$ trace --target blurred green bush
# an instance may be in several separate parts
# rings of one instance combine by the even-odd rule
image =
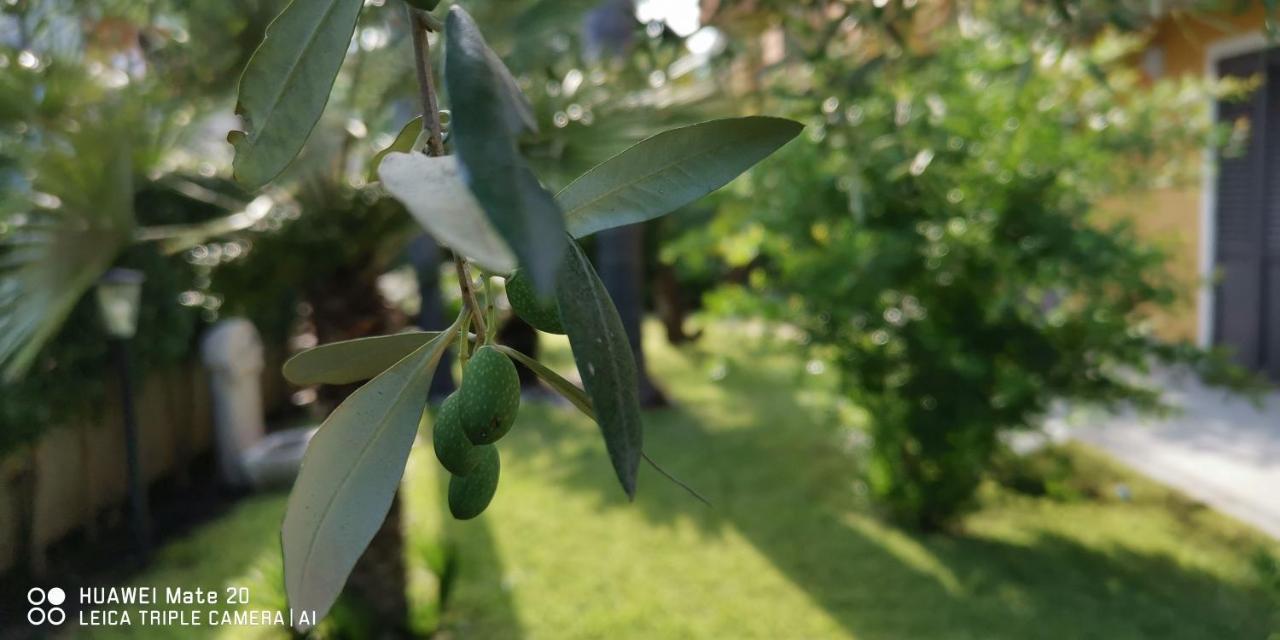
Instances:
[[[712,307],[726,313],[762,313],[802,328],[811,344],[834,354],[847,394],[870,413],[873,441],[868,480],[873,493],[898,520],[927,529],[945,528],[967,508],[999,448],[1001,432],[1033,428],[1055,398],[1159,408],[1158,394],[1140,376],[1157,364],[1186,364],[1221,381],[1248,382],[1221,357],[1153,336],[1145,319],[1194,288],[1169,276],[1163,251],[1140,240],[1127,222],[1099,207],[1111,195],[1176,184],[1194,173],[1204,144],[1223,142],[1206,109],[1214,93],[1239,92],[1243,87],[1212,87],[1192,78],[1148,82],[1129,64],[1141,41],[1104,30],[1082,45],[1065,26],[1035,28],[1013,3],[995,3],[990,13],[941,22],[913,50],[900,34],[920,29],[908,20],[885,24],[884,38],[851,48],[819,22],[782,19],[789,35],[812,33],[817,54],[789,57],[761,70],[765,110],[807,121],[807,139],[794,143],[720,202],[716,220],[668,247],[669,259],[706,262],[706,253],[717,255],[724,273],[742,276],[710,297]]]

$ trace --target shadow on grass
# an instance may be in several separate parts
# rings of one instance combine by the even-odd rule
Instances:
[[[882,523],[856,497],[860,474],[832,415],[803,401],[805,384],[745,352],[729,362],[729,376],[717,386],[694,378],[703,367],[692,361],[705,356],[696,352],[680,354],[678,367],[663,363],[659,372],[681,406],[649,414],[645,450],[713,503],[709,510],[651,471],[642,472],[643,491],[633,506],[627,504],[602,457],[598,440],[584,444],[580,429],[558,428],[568,420],[551,416],[552,427],[518,435],[526,444],[558,448],[556,480],[571,490],[597,493],[601,509],[640,509],[653,524],[695,523],[707,533],[735,530],[843,627],[860,638],[1198,638],[1265,637],[1276,620],[1262,596],[1172,558],[1112,541],[1089,546],[1047,528],[1030,526],[1011,539],[911,534]]]
[[[506,585],[502,556],[490,527],[491,519],[482,517],[467,521],[457,521],[448,513],[447,500],[449,475],[441,470],[437,475],[438,480],[439,502],[444,525],[446,567],[442,572],[441,604],[443,611],[442,629],[446,637],[467,638],[489,637],[517,640],[526,636],[517,614],[510,590]],[[484,605],[459,616],[449,604],[458,597]],[[459,575],[466,575],[466,580],[458,580]],[[482,618],[473,617],[478,612],[482,613]],[[469,591],[460,595],[459,590]]]

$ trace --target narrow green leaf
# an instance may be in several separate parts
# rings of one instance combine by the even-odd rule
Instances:
[[[513,130],[510,91],[506,78],[509,73],[489,48],[471,17],[461,7],[453,6],[446,22],[447,51],[445,80],[452,103],[451,136],[462,167],[464,180],[539,291],[551,292],[565,249],[563,216],[552,195],[545,190],[520,154]]]
[[[196,223],[148,226],[135,229],[133,239],[138,242],[156,242],[161,252],[166,255],[174,255],[200,244],[207,242],[211,238],[250,228],[268,215],[273,208],[273,201],[269,196],[260,195],[241,210],[231,214]]]
[[[615,471],[627,495],[634,498],[638,465],[642,452],[643,429],[638,398],[636,366],[622,322],[604,286],[586,256],[575,242],[569,242],[569,249],[557,283],[556,297],[577,366],[593,408]]]
[[[422,133],[422,116],[416,116],[404,125],[391,144],[374,155],[370,162],[367,177],[367,181],[372,182],[379,180],[379,170],[382,162],[388,154],[394,152],[407,153],[413,150],[416,142]]]
[[[412,216],[441,244],[470,259],[492,273],[505,274],[515,271],[516,261],[507,244],[494,228],[485,212],[459,175],[459,166],[454,156],[431,157],[421,153],[389,153],[383,162],[379,172],[384,188],[405,206]]]
[[[535,359],[517,350],[505,345],[494,345],[496,349],[526,367],[546,383],[588,417],[595,421],[595,412],[585,391]]]
[[[438,336],[440,332],[407,332],[396,334],[362,338],[320,345],[294,355],[283,366],[283,376],[294,384],[301,386],[324,384],[337,385],[354,383],[374,378],[425,344]]]
[[[803,128],[798,122],[779,118],[755,116],[711,121],[667,131],[646,139],[590,170],[560,192],[556,198],[565,212],[566,224],[571,235],[578,238],[603,230],[656,218],[697,200],[726,184],[795,137]]]
[[[242,116],[247,131],[229,133],[228,140],[237,148],[233,168],[236,179],[248,188],[259,188],[280,174],[299,152],[322,113],[352,37],[363,0],[293,0],[267,28],[264,39],[249,61],[240,80],[237,113]]]
[[[354,564],[383,522],[398,486],[427,400],[427,387],[440,360],[456,334],[456,326],[414,351],[347,398],[328,418],[312,440],[291,493],[281,531],[287,596],[295,616],[310,610],[323,618],[341,591]]]

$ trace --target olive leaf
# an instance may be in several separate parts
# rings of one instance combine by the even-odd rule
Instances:
[[[285,362],[282,372],[285,378],[295,385],[306,386],[321,384],[338,385],[364,381],[375,377],[438,336],[440,332],[408,332],[389,335],[362,338],[325,344],[298,353]]]
[[[557,282],[556,298],[576,363],[616,473],[627,495],[634,498],[637,470],[642,453],[643,429],[638,398],[636,366],[622,322],[607,291],[586,256],[576,242],[568,241],[569,248]]]
[[[535,113],[531,102],[519,87],[517,80],[495,52],[486,46],[485,52],[490,68],[494,70],[501,85],[502,90],[501,95],[506,116],[505,121],[509,132],[515,137],[527,133],[537,133],[539,130]]]
[[[248,63],[240,80],[236,112],[243,120],[246,131],[231,131],[228,136],[236,151],[233,167],[235,178],[249,189],[260,187],[279,175],[300,151],[326,106],[332,86],[344,59],[364,0],[293,0],[268,27],[263,40]]]
[[[351,570],[384,520],[402,476],[427,398],[426,389],[443,354],[456,336],[456,325],[420,347],[352,394],[330,415],[310,442],[299,474],[290,495],[281,532],[286,588],[289,604],[295,614],[315,611],[315,620],[326,614],[340,593]]]
[[[461,178],[457,159],[452,156],[433,157],[420,153],[393,153],[387,155],[378,171],[385,190],[404,205],[413,217],[441,244],[470,259],[492,273],[505,274],[515,271],[516,261],[507,244],[493,227],[485,212]]]
[[[799,123],[781,118],[755,116],[717,120],[670,130],[644,140],[588,171],[562,190],[556,198],[565,212],[566,227],[576,239],[603,230],[656,218],[694,201],[723,186],[795,137],[803,128]]]
[[[371,159],[368,171],[367,182],[379,181],[379,169],[382,162],[388,154],[395,152],[406,153],[412,151],[419,137],[423,132],[421,116],[416,116],[404,125],[391,144],[376,153]]]
[[[554,287],[556,272],[562,260],[566,240],[562,214],[552,195],[544,189],[519,152],[516,137],[519,126],[514,124],[519,118],[513,119],[510,74],[487,45],[472,18],[461,7],[453,6],[446,21],[446,50],[445,81],[452,103],[451,137],[462,168],[463,179],[501,236],[512,250],[538,290],[547,293]]]

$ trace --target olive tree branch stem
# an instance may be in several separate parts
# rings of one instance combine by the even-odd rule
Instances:
[[[439,27],[439,23],[424,12],[406,4],[412,37],[416,74],[422,106],[423,128],[429,132],[427,152],[431,156],[444,156],[443,139],[437,97],[432,74],[428,32]],[[464,303],[470,308],[477,335],[487,336],[485,320],[475,294],[466,263],[455,252],[454,257],[455,268]]]
[[[430,23],[423,19],[424,12],[406,5],[410,22],[415,59],[416,74],[423,111],[423,128],[429,132],[427,149],[430,156],[444,156],[443,139],[436,90],[435,90],[430,59],[430,46],[428,40],[428,33],[431,29]]]
[[[478,303],[468,269],[464,261],[454,253],[454,259],[455,269],[465,304],[471,309],[473,315],[472,319],[476,327],[476,334],[483,337],[487,340],[488,336],[486,324],[483,314],[483,310]]]

